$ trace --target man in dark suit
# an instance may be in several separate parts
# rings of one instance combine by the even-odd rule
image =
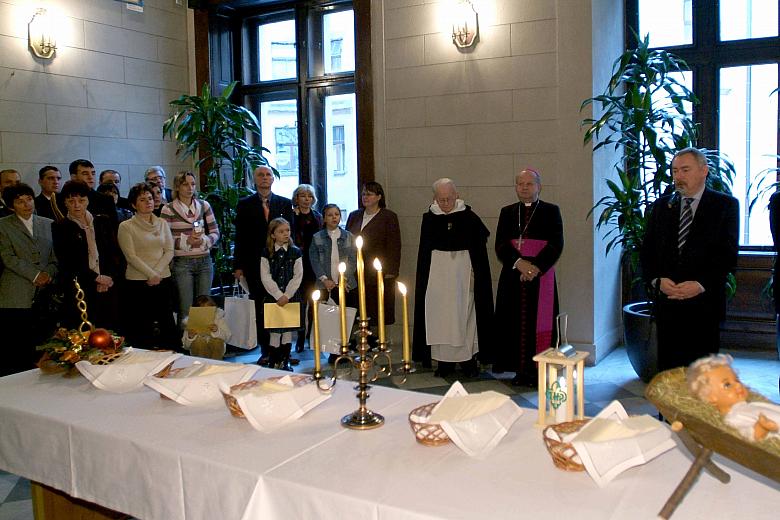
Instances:
[[[234,276],[238,279],[245,276],[250,292],[250,297],[255,301],[258,343],[261,347],[261,356],[257,363],[262,364],[267,363],[267,355],[264,349],[268,344],[268,335],[263,328],[263,302],[266,292],[260,280],[260,260],[262,252],[266,245],[268,223],[274,218],[283,217],[292,225],[293,219],[292,203],[290,199],[274,194],[271,190],[275,178],[270,166],[260,166],[254,170],[254,179],[257,192],[239,200],[236,209],[234,259]]]
[[[114,185],[121,192],[120,188],[121,182],[121,175],[118,171],[110,169],[101,171],[99,178],[99,185],[110,183]],[[129,203],[129,201],[120,194],[116,201],[116,207],[127,210],[132,212],[133,210]]]
[[[162,189],[161,193],[163,198],[162,203],[163,205],[173,201],[172,189],[166,187],[166,175],[162,166],[152,166],[147,169],[144,177],[144,181],[147,182],[157,183]]]
[[[49,165],[42,167],[39,171],[39,184],[41,188],[41,193],[34,198],[36,215],[48,218],[54,221],[59,221],[64,218],[66,211],[64,204],[59,195],[61,180],[61,174],[58,168],[54,166]]]
[[[9,207],[3,202],[2,197],[3,191],[8,187],[18,185],[21,181],[21,176],[17,170],[13,169],[5,169],[0,172],[0,217],[8,216],[14,213],[12,208]]]
[[[738,201],[729,195],[706,188],[708,169],[706,157],[697,148],[686,148],[677,153],[672,162],[672,174],[676,192],[659,198],[651,208],[641,252],[643,278],[653,289],[654,306],[658,336],[658,365],[660,370],[689,365],[694,360],[719,350],[720,323],[725,314],[725,287],[727,275],[735,270],[738,252]]]
[[[118,217],[116,211],[116,207],[112,198],[106,195],[99,193],[95,190],[96,184],[95,166],[89,161],[85,159],[78,159],[69,164],[69,171],[71,180],[84,182],[89,186],[90,190],[88,198],[89,202],[88,207],[88,211],[94,216],[101,215],[105,215],[111,224],[116,235],[118,228]]]

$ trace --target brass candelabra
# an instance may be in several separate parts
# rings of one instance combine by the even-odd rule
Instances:
[[[349,346],[342,344],[340,348],[340,353],[334,364],[331,376],[326,379],[321,370],[315,367],[313,375],[315,382],[320,390],[326,392],[332,391],[340,375],[350,376],[354,370],[358,370],[358,379],[356,387],[359,406],[355,411],[341,418],[341,425],[351,429],[366,430],[381,427],[385,420],[382,415],[371,410],[367,406],[367,401],[369,397],[370,383],[377,381],[379,378],[394,377],[394,382],[400,385],[405,383],[408,374],[412,372],[412,363],[405,359],[398,368],[394,371],[391,356],[392,352],[387,343],[378,343],[376,348],[371,349],[367,338],[373,333],[369,330],[368,319],[358,319],[359,326],[355,334],[358,338],[357,347],[357,356],[350,353]]]

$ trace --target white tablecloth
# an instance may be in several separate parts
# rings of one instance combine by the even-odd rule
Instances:
[[[533,426],[535,413],[525,413],[497,448],[484,460],[471,459],[453,445],[429,449],[415,442],[406,414],[415,407],[439,399],[435,396],[374,386],[368,407],[386,416],[386,425],[373,431],[355,431],[342,428],[338,419],[358,407],[351,384],[339,381],[334,397],[289,426],[267,435],[254,430],[245,420],[232,418],[225,407],[189,408],[164,399],[147,387],[124,395],[98,391],[84,379],[28,372],[0,378],[0,468],[64,491],[69,494],[146,520],[207,519],[376,519],[537,518],[654,518],[690,465],[689,457],[675,449],[646,465],[626,472],[602,490],[584,473],[567,473],[554,468],[541,439],[541,432]],[[707,474],[702,475],[673,518],[777,518],[780,486],[726,461],[733,482],[725,486]],[[280,373],[263,369],[257,378]]]

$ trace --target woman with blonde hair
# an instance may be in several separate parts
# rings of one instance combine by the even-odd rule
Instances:
[[[164,206],[160,216],[168,223],[174,240],[173,279],[178,295],[178,322],[181,329],[195,298],[199,296],[206,296],[210,294],[213,276],[213,265],[209,250],[219,241],[220,233],[212,208],[207,201],[198,199],[195,175],[187,170],[176,174],[173,179],[173,200]]]
[[[292,196],[293,210],[293,218],[292,227],[294,235],[293,241],[301,250],[303,254],[303,278],[301,286],[301,291],[304,299],[308,300],[309,296],[314,289],[315,281],[315,276],[309,257],[309,251],[314,234],[321,230],[323,225],[323,216],[313,208],[318,203],[313,185],[307,184],[300,184],[293,192]],[[296,352],[303,352],[305,338],[311,322],[298,334],[295,348]],[[310,318],[311,307],[305,315]]]

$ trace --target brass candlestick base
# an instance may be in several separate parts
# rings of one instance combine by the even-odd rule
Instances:
[[[369,319],[360,320],[356,333],[359,337],[357,359],[350,354],[348,345],[342,345],[340,354],[333,367],[333,375],[328,383],[320,372],[315,372],[314,377],[320,390],[326,392],[332,391],[337,379],[337,374],[351,373],[353,369],[359,370],[359,379],[356,387],[359,404],[358,409],[341,418],[341,425],[347,428],[358,430],[367,430],[377,428],[384,424],[384,416],[367,408],[366,404],[369,396],[370,383],[381,377],[388,377],[393,375],[391,352],[386,343],[379,343],[375,350],[371,350],[367,338],[372,334],[368,325]],[[403,362],[399,370],[401,377],[396,383],[403,384],[406,380],[406,376],[411,370],[412,366],[411,362]]]

